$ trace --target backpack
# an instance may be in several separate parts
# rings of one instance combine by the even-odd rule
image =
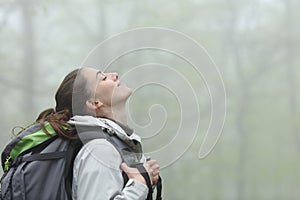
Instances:
[[[72,189],[71,185],[72,181],[72,174],[73,162],[82,145],[82,143],[78,140],[66,140],[59,137],[48,123],[45,126],[50,135],[45,134],[40,124],[34,124],[23,131],[6,146],[1,156],[2,166],[4,173],[1,179],[1,199],[52,199],[71,199]]]
[[[147,199],[152,200],[152,189],[149,177],[142,165],[138,163],[134,162],[134,156],[130,151],[130,147],[115,136],[111,130],[107,134],[107,130],[100,127],[95,132],[95,127],[80,134],[80,139],[74,140],[67,140],[58,136],[48,122],[44,125],[50,135],[45,134],[40,124],[34,124],[23,131],[8,144],[3,151],[1,156],[2,166],[4,173],[1,179],[0,199],[6,200],[17,199],[23,200],[28,199],[50,199],[68,200],[72,199],[72,187],[73,167],[74,159],[84,143],[97,138],[105,138],[114,145],[119,152],[124,162],[131,166],[137,167],[146,180],[149,190]],[[161,199],[161,180],[157,185],[157,199]],[[127,175],[123,172],[124,182],[124,187],[128,179]]]

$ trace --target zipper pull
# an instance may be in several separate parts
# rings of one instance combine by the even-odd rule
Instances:
[[[10,168],[11,156],[8,156],[5,161],[4,164],[4,172],[7,172],[9,169]]]

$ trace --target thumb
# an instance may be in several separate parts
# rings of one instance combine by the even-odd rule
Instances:
[[[129,168],[127,164],[123,162],[120,166],[120,167],[124,172],[128,172],[129,170]]]
[[[120,167],[127,175],[129,179],[135,179],[145,185],[147,185],[144,178],[143,177],[139,172],[138,169],[129,167],[126,163],[123,162],[120,166]]]

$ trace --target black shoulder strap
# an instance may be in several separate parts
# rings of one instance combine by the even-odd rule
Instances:
[[[135,166],[139,171],[144,178],[146,182],[147,186],[149,190],[146,200],[153,200],[153,198],[152,196],[153,190],[150,178],[148,173],[144,167],[142,163],[140,164],[139,164]],[[162,195],[161,197],[162,189],[162,181],[160,175],[158,181],[156,185],[157,192],[156,196],[156,200],[162,200]]]
[[[152,200],[152,195],[153,191],[151,181],[148,173],[144,167],[142,163],[139,164],[135,166],[139,171],[140,173],[144,178],[146,182],[148,189],[149,189],[148,194],[146,200]]]
[[[157,195],[156,200],[162,200],[162,180],[160,176],[159,177],[156,187],[157,189]]]

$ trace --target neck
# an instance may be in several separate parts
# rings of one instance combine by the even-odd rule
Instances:
[[[127,118],[126,114],[125,103],[124,104],[120,104],[113,106],[115,107],[110,108],[110,112],[108,112],[106,117],[113,120],[117,121],[125,125],[127,125]]]

